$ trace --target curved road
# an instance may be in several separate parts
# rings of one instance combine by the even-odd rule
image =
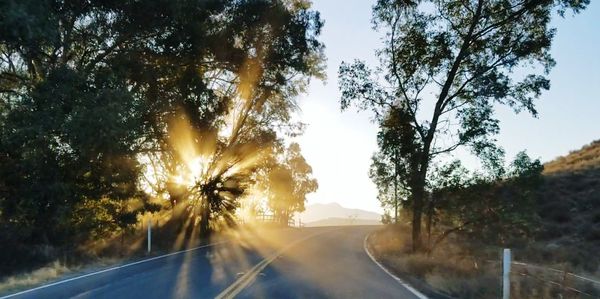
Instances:
[[[48,286],[1,298],[108,298],[112,299],[127,298],[270,298],[421,298],[393,278],[372,261],[364,249],[364,239],[376,226],[353,226],[275,230],[247,233],[243,237],[212,246],[191,249],[187,252],[153,259],[85,275],[68,278]]]

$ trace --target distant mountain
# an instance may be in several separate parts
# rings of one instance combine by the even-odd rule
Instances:
[[[382,224],[380,220],[368,219],[363,219],[341,218],[329,218],[306,223],[304,224],[306,227],[327,226],[335,226],[356,225],[380,225]]]
[[[307,205],[305,211],[298,214],[296,218],[310,226],[318,221],[324,225],[343,225],[363,223],[366,224],[377,224],[381,219],[381,215],[377,213],[358,209],[351,209],[343,207],[337,203],[322,204],[318,203],[317,204]],[[326,224],[328,223],[338,223],[336,224]]]

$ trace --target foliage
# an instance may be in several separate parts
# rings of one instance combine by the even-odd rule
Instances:
[[[269,175],[268,206],[274,212],[276,219],[284,225],[288,225],[288,222],[293,213],[304,211],[304,204],[306,200],[306,195],[316,191],[318,187],[316,179],[312,178],[312,168],[305,160],[300,151],[300,146],[296,143],[291,143],[286,151],[284,161],[273,169]]]
[[[206,233],[212,220],[223,219],[230,223],[246,186],[251,185],[253,173],[260,167],[251,167],[232,177],[227,171],[247,162],[249,156],[256,155],[279,142],[277,132],[297,133],[298,125],[290,122],[290,113],[296,109],[295,96],[303,90],[310,76],[321,77],[322,45],[316,39],[322,25],[317,13],[308,10],[309,5],[299,1],[289,5],[281,1],[243,1],[231,3],[224,1],[223,12],[231,18],[215,18],[220,21],[211,25],[204,34],[211,34],[207,43],[202,40],[193,40],[190,47],[203,46],[200,56],[196,50],[186,54],[190,64],[185,76],[180,76],[178,68],[167,73],[175,82],[165,81],[166,86],[154,86],[155,79],[144,83],[153,96],[158,94],[164,106],[158,106],[155,112],[159,121],[151,124],[151,136],[145,144],[149,149],[149,159],[164,163],[159,167],[167,175],[153,187],[159,195],[166,193],[172,204],[185,201],[181,194],[192,194],[192,198],[200,199],[201,232]],[[191,147],[210,159],[206,168],[215,170],[190,190],[194,192],[182,193],[173,188],[169,177],[176,176],[188,162],[172,144],[164,141],[178,135],[178,130],[162,120],[182,116],[187,117],[194,132]],[[172,41],[174,45],[190,43],[185,34]],[[173,102],[171,91],[182,95],[179,102]],[[195,90],[180,90],[180,86],[195,86]],[[174,62],[182,58],[178,53],[173,53]],[[164,52],[161,47],[151,51]],[[207,143],[215,148],[206,149]],[[226,187],[231,183],[236,187]]]
[[[590,1],[498,1],[494,0],[462,1],[409,1],[379,0],[372,10],[375,28],[386,32],[385,47],[378,52],[381,64],[376,73],[384,73],[383,78],[376,77],[373,71],[362,62],[342,63],[339,70],[342,110],[353,105],[362,110],[371,110],[381,127],[388,127],[385,123],[397,110],[403,116],[397,120],[397,141],[392,142],[399,150],[410,149],[406,153],[408,182],[412,212],[413,242],[414,250],[421,249],[421,225],[426,193],[426,181],[431,164],[440,155],[450,153],[457,148],[464,146],[471,148],[472,152],[483,159],[485,167],[494,172],[497,177],[502,176],[502,150],[496,147],[493,136],[499,132],[499,122],[494,116],[494,105],[506,105],[518,112],[524,110],[536,117],[534,100],[551,86],[546,76],[555,63],[550,54],[550,47],[555,31],[550,25],[551,16],[557,9],[562,15],[568,8],[579,13]]]
[[[369,175],[378,188],[378,197],[383,207],[387,206],[394,209],[394,221],[397,222],[398,218],[398,210],[400,205],[405,205],[411,203],[409,183],[411,170],[417,166],[416,156],[417,146],[416,141],[412,139],[415,134],[400,134],[400,132],[410,132],[414,130],[411,125],[407,120],[409,119],[402,109],[390,108],[387,115],[381,121],[377,139],[379,151],[373,155],[371,167]]]
[[[108,199],[119,201],[126,200],[138,194],[136,183],[139,167],[134,155],[133,148],[136,136],[139,132],[139,103],[132,99],[124,84],[108,74],[98,74],[94,79],[87,79],[69,68],[60,68],[49,73],[46,79],[35,86],[31,92],[21,98],[21,102],[11,109],[1,130],[1,151],[4,157],[1,170],[5,188],[1,200],[4,221],[28,230],[25,239],[41,239],[54,244],[62,244],[76,232],[83,233],[87,230],[79,226],[68,227],[72,212],[85,201]]]
[[[430,181],[432,192],[427,204],[428,248],[433,251],[436,246],[452,233],[461,233],[475,240],[499,246],[510,246],[512,242],[530,239],[535,234],[534,225],[540,220],[535,216],[536,200],[536,192],[543,182],[542,175],[543,167],[539,160],[531,160],[525,152],[519,152],[515,158],[505,177],[498,179],[486,178],[476,173],[472,175],[456,161],[438,168],[434,171],[435,175]]]
[[[0,7],[0,226],[16,242],[69,247],[79,239],[96,238],[127,229],[142,212],[155,212],[162,206],[150,197],[186,200],[169,179],[184,168],[186,162],[169,139],[179,133],[173,125],[172,119],[186,117],[193,131],[191,145],[200,149],[210,142],[214,147],[212,166],[219,165],[221,173],[207,178],[198,188],[211,219],[221,219],[223,214],[232,215],[258,167],[249,167],[240,173],[230,174],[226,170],[238,167],[243,155],[262,152],[280,141],[279,133],[298,134],[301,126],[290,121],[292,112],[297,108],[295,99],[312,77],[323,78],[323,46],[317,39],[323,22],[307,1],[260,0],[256,1],[195,0],[93,1],[79,2],[44,0],[40,1],[2,1]],[[152,171],[158,173],[153,183],[149,183],[146,177]],[[203,227],[208,227],[209,216],[203,215]],[[227,202],[219,194],[227,195]]]
[[[473,298],[497,298],[501,296],[502,270],[501,257],[502,248],[493,246],[487,246],[483,243],[463,238],[455,238],[449,239],[435,252],[428,255],[421,253],[408,253],[410,228],[396,225],[390,225],[372,234],[369,240],[369,248],[375,257],[389,269],[399,276],[404,277],[432,297]],[[516,263],[511,270],[511,298],[541,298],[576,297],[580,295],[579,291],[583,291],[592,297],[596,296],[600,290],[583,279],[577,279],[573,276],[565,280],[565,273],[557,269],[564,269],[564,264],[559,265],[542,258],[536,264],[542,267],[525,267]],[[525,250],[513,251],[513,256],[517,261],[528,263],[533,262],[528,258],[540,256],[540,248],[529,248]],[[566,254],[573,256],[577,254],[572,251]],[[568,270],[581,274],[580,270]],[[561,281],[561,284],[549,283]],[[593,258],[593,252],[588,261]],[[593,277],[588,274],[583,276]]]

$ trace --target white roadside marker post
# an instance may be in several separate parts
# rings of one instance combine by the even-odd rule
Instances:
[[[148,220],[147,238],[147,252],[150,253],[151,249],[151,227],[152,225],[151,220]]]
[[[509,299],[510,297],[510,279],[511,257],[511,250],[509,249],[504,249],[503,254],[503,299]]]

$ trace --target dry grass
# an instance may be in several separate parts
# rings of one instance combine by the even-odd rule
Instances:
[[[27,289],[57,280],[65,276],[91,272],[113,265],[122,261],[121,259],[115,258],[98,258],[93,262],[88,264],[68,265],[59,261],[55,261],[35,270],[14,275],[7,277],[0,281],[0,294],[7,294],[16,292]]]
[[[377,258],[399,275],[406,277],[415,277],[436,291],[456,298],[498,298],[500,286],[496,269],[491,265],[483,265],[462,251],[459,247],[449,243],[444,244],[444,248],[435,251],[430,255],[409,253],[410,239],[409,227],[396,225],[387,227],[377,232],[370,237],[370,246]]]
[[[579,150],[570,152],[568,155],[560,157],[544,165],[544,174],[555,174],[565,172],[570,173],[588,169],[600,168],[600,140],[597,140],[583,147]]]
[[[513,255],[518,260],[568,271],[591,277],[600,277],[600,260],[597,255],[600,250],[600,139],[568,155],[545,164],[544,182],[536,192],[536,213],[540,220],[534,229],[534,239],[514,244]],[[372,247],[378,258],[397,273],[412,277],[416,277],[435,289],[458,298],[499,298],[501,289],[500,248],[492,247],[470,240],[451,238],[429,256],[419,254],[415,255],[409,253],[410,233],[408,226],[390,226],[371,237]],[[510,278],[513,282],[511,290],[512,298],[591,298],[561,289],[560,284],[565,283],[585,292],[593,294],[600,294],[599,288],[577,282],[561,281],[562,277],[553,277],[543,273],[529,273],[529,275],[515,275]],[[560,285],[548,283],[549,279]]]
[[[600,249],[600,139],[566,156],[558,158],[545,164],[545,181],[537,193],[537,212],[541,221],[536,238],[537,242],[536,247],[537,256],[533,255],[526,257],[536,262],[555,263],[566,262],[577,271],[585,271],[594,274],[600,274],[600,261],[597,257],[597,253]]]
[[[0,282],[0,293],[10,292],[25,288],[33,285],[37,285],[57,278],[72,271],[67,267],[59,262],[54,262],[32,272],[15,275],[7,278]]]
[[[378,259],[395,273],[404,277],[411,277],[419,279],[425,286],[445,295],[456,298],[500,298],[502,285],[501,279],[500,248],[490,249],[490,247],[464,246],[465,240],[450,239],[439,247],[430,255],[409,253],[410,232],[407,226],[388,226],[369,237],[370,248]],[[530,298],[592,298],[566,290],[547,281],[553,281],[561,283],[560,277],[553,276],[542,273],[525,272],[520,269],[514,269],[511,276],[511,298],[521,299]],[[567,285],[592,294],[600,294],[600,290],[588,285],[579,284],[571,280]],[[496,258],[490,261],[490,251],[496,251]]]

